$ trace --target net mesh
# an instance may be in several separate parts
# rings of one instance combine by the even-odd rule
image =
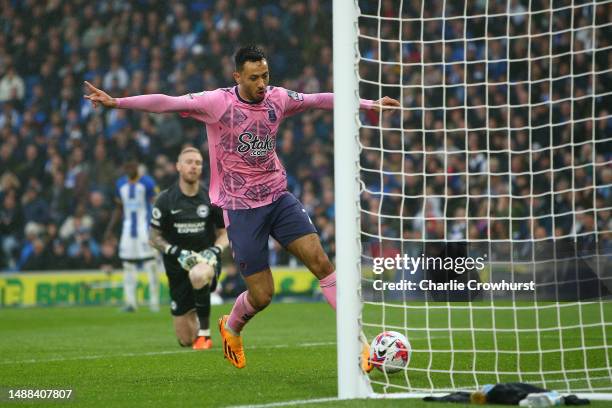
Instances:
[[[415,0],[358,1],[359,96],[374,99],[389,95],[401,101],[402,108],[392,113],[360,112],[360,158],[363,327],[368,339],[387,329],[405,333],[413,348],[409,366],[400,374],[371,373],[370,380],[377,392],[473,389],[487,383],[522,381],[561,391],[612,391],[610,356],[612,306],[608,301],[612,248],[612,142],[612,43],[612,1],[526,0],[472,1]],[[481,286],[473,290],[382,289],[381,283],[444,283],[452,280],[463,283],[534,282],[535,290],[494,290]],[[437,266],[422,268],[429,258],[451,259],[457,272],[457,259],[480,258],[485,268],[459,273]],[[421,258],[421,268],[404,263],[375,273],[377,258]]]

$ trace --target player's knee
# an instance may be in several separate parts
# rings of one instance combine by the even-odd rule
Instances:
[[[203,275],[201,274],[194,274],[190,273],[189,276],[192,285],[194,289],[200,289],[205,286],[206,282]]]
[[[186,336],[180,336],[176,338],[180,347],[191,347],[193,343],[194,339],[191,338]]]
[[[195,312],[190,312],[187,314],[182,316],[176,317],[174,322],[175,326],[175,334],[178,342],[181,347],[190,347],[196,339],[198,327],[197,326],[197,320],[195,316]]]
[[[191,347],[194,342],[196,338],[196,332],[195,328],[182,328],[176,330],[176,334],[178,342],[181,347]]]
[[[210,282],[214,273],[210,267],[206,267],[198,265],[191,269],[189,273],[189,278],[194,289],[201,289]]]

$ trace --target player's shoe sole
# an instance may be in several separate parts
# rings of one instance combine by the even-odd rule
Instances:
[[[193,344],[192,347],[193,350],[204,350],[211,349],[212,347],[212,341],[209,337],[199,336]]]
[[[369,344],[364,342],[362,344],[361,363],[361,367],[364,372],[367,373],[371,372],[373,370],[374,366],[370,359],[370,346]]]
[[[246,358],[245,358],[241,336],[234,336],[225,329],[226,323],[229,317],[228,315],[223,315],[218,321],[219,330],[222,338],[224,356],[229,360],[231,364],[238,368],[244,368],[246,365]]]

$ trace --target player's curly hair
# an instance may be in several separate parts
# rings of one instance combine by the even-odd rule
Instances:
[[[235,60],[235,67],[237,72],[241,72],[246,61],[256,62],[261,60],[266,59],[266,55],[262,49],[255,45],[248,45],[240,48],[236,53],[234,58]]]

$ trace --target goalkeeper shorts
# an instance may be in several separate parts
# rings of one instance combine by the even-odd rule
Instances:
[[[224,211],[225,222],[234,260],[239,271],[246,277],[269,268],[269,254],[268,241],[270,235],[285,248],[293,241],[303,236],[317,232],[304,207],[291,193],[287,192],[277,200],[265,206],[249,209]]]
[[[195,309],[195,300],[193,291],[193,287],[189,278],[188,272],[181,268],[176,259],[171,259],[167,256],[164,256],[164,264],[168,280],[171,303],[171,314],[174,316],[181,316]]]

